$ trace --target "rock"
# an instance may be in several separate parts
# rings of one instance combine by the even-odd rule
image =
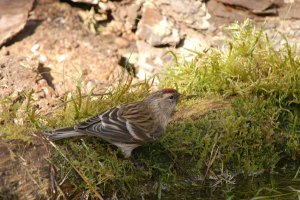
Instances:
[[[210,28],[211,26],[211,25],[208,21],[209,17],[210,19],[210,14],[208,13],[207,12],[204,16],[201,12],[194,15],[186,15],[184,19],[187,26],[196,30],[206,30]],[[204,6],[205,8],[205,5]]]
[[[300,6],[300,1],[295,1],[295,2],[290,4],[286,4],[284,7],[279,10],[279,15],[281,19],[300,19],[300,12],[299,14]]]
[[[217,0],[217,1],[222,3],[225,4],[232,6],[245,8],[251,11],[252,12],[261,12],[269,8],[274,3],[270,0],[251,0],[253,1],[245,0]]]
[[[209,13],[207,12],[206,5],[200,1],[188,0],[175,0],[177,1],[169,0],[163,0],[160,2],[161,1],[156,1],[157,6],[162,9],[161,10],[163,15],[172,18],[175,22],[181,28],[180,31],[186,31],[181,29],[183,29],[190,28],[198,30],[206,30],[210,27],[210,23],[207,21],[210,17]]]
[[[251,13],[259,15],[271,15],[273,16],[278,14],[277,8],[281,7],[283,4],[284,3],[283,0],[255,0],[251,1],[245,0],[216,0],[219,2],[225,5],[225,6],[229,6],[238,10],[238,8],[241,8],[249,10]]]
[[[113,16],[115,20],[117,20],[123,22],[123,24],[127,32],[130,32],[136,29],[137,23],[138,18],[139,18],[141,6],[142,6],[142,2],[140,1],[136,1],[132,3],[132,4],[120,6],[115,6],[117,7],[115,12],[112,13]]]
[[[126,48],[130,46],[130,42],[126,39],[121,37],[117,37],[114,39],[114,43],[120,48]]]
[[[30,11],[33,4],[34,0],[26,0],[28,1],[20,0],[16,0],[12,1],[8,0],[4,0],[0,1],[0,47],[18,33],[25,27],[27,20],[29,11]]]
[[[135,66],[137,66],[138,65],[139,55],[137,52],[133,52],[132,51],[128,52],[123,52],[123,53],[122,57],[125,59],[125,65],[127,64],[126,61],[127,62],[132,65]],[[126,67],[123,65],[122,65],[122,66]]]
[[[291,24],[291,29],[294,30],[300,30],[300,20],[294,20],[296,21],[292,21]]]
[[[136,33],[139,37],[141,39],[153,46],[170,45],[176,45],[180,42],[179,31],[175,26],[167,17],[162,15],[159,9],[152,3],[148,2],[144,4],[142,11],[142,18],[138,25],[137,31]]]
[[[166,49],[159,48],[153,47],[147,43],[142,41],[137,41],[137,46],[139,54],[138,61],[138,67],[139,65],[138,71],[136,75],[139,79],[144,80],[145,78],[154,77],[152,76],[158,73],[161,72],[163,66],[172,61],[172,57],[170,54],[166,54],[168,50]]]
[[[200,53],[206,50],[211,46],[210,41],[210,39],[209,39],[203,35],[198,33],[197,35],[196,33],[194,34],[187,35],[183,43],[183,45],[179,50],[180,53],[183,58],[187,61],[192,61],[193,57],[194,59],[196,55],[195,52],[196,52]]]
[[[225,5],[216,0],[210,0],[207,4],[208,11],[211,15],[229,20],[229,22],[238,21],[242,21],[246,18],[253,18],[254,16],[246,12],[237,12],[237,10],[231,7]]]
[[[199,10],[201,6],[201,1],[182,0],[172,0],[174,1],[170,2],[172,4],[170,4],[174,12],[186,14],[193,15],[191,14],[196,14]]]

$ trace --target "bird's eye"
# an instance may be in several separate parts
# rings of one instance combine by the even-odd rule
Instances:
[[[174,96],[173,95],[168,98],[170,99],[174,99]]]

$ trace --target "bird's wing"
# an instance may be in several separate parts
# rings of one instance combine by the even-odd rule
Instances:
[[[130,144],[132,143],[136,143],[143,144],[147,138],[138,137],[135,132],[138,128],[133,125],[131,125],[129,121],[121,115],[120,109],[119,107],[115,107],[91,118],[79,125],[75,127],[75,131],[76,130],[80,132],[84,132],[98,136],[112,143],[126,143]]]
[[[134,133],[137,137],[141,138],[145,141],[150,142],[155,140],[162,134],[164,130],[163,129],[158,122],[158,119],[156,119],[153,113],[148,107],[143,104],[139,104],[133,103],[135,104],[129,104],[125,105],[121,108],[120,109],[120,114],[125,120],[126,118],[127,128],[130,132],[130,133]]]

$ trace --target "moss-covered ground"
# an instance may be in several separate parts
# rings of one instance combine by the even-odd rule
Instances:
[[[85,191],[85,196],[94,197],[153,198],[160,198],[163,192],[192,187],[200,187],[209,181],[213,186],[234,184],[238,178],[255,178],[261,174],[272,174],[283,168],[299,168],[300,142],[300,58],[294,47],[287,42],[279,49],[274,49],[271,40],[262,29],[256,29],[249,20],[241,24],[234,24],[227,28],[229,37],[224,48],[211,48],[204,52],[196,52],[193,61],[186,61],[174,52],[174,63],[167,67],[159,87],[175,87],[184,95],[174,117],[160,141],[136,149],[131,159],[125,159],[116,147],[100,139],[90,138],[76,138],[52,143],[52,162],[59,172],[56,177],[63,189],[68,182],[68,198],[76,199]],[[48,115],[40,115],[35,112],[30,92],[14,102],[8,98],[2,100],[0,118],[1,140],[17,139],[28,140],[27,133],[72,125],[85,120],[95,114],[116,105],[141,99],[149,93],[152,82],[149,80],[139,84],[131,84],[131,80],[125,84],[114,87],[101,96],[83,95],[79,86],[60,108]],[[295,193],[300,194],[299,189]]]

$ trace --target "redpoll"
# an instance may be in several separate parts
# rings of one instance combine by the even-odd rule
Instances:
[[[51,140],[57,140],[71,137],[88,135],[91,136],[97,136],[115,145],[120,148],[126,157],[130,157],[133,149],[144,144],[156,141],[164,132],[174,109],[179,99],[180,95],[175,89],[162,89],[151,94],[143,100],[133,103],[118,106],[110,109],[95,116],[80,124],[73,127],[59,129],[51,131],[48,137]]]

